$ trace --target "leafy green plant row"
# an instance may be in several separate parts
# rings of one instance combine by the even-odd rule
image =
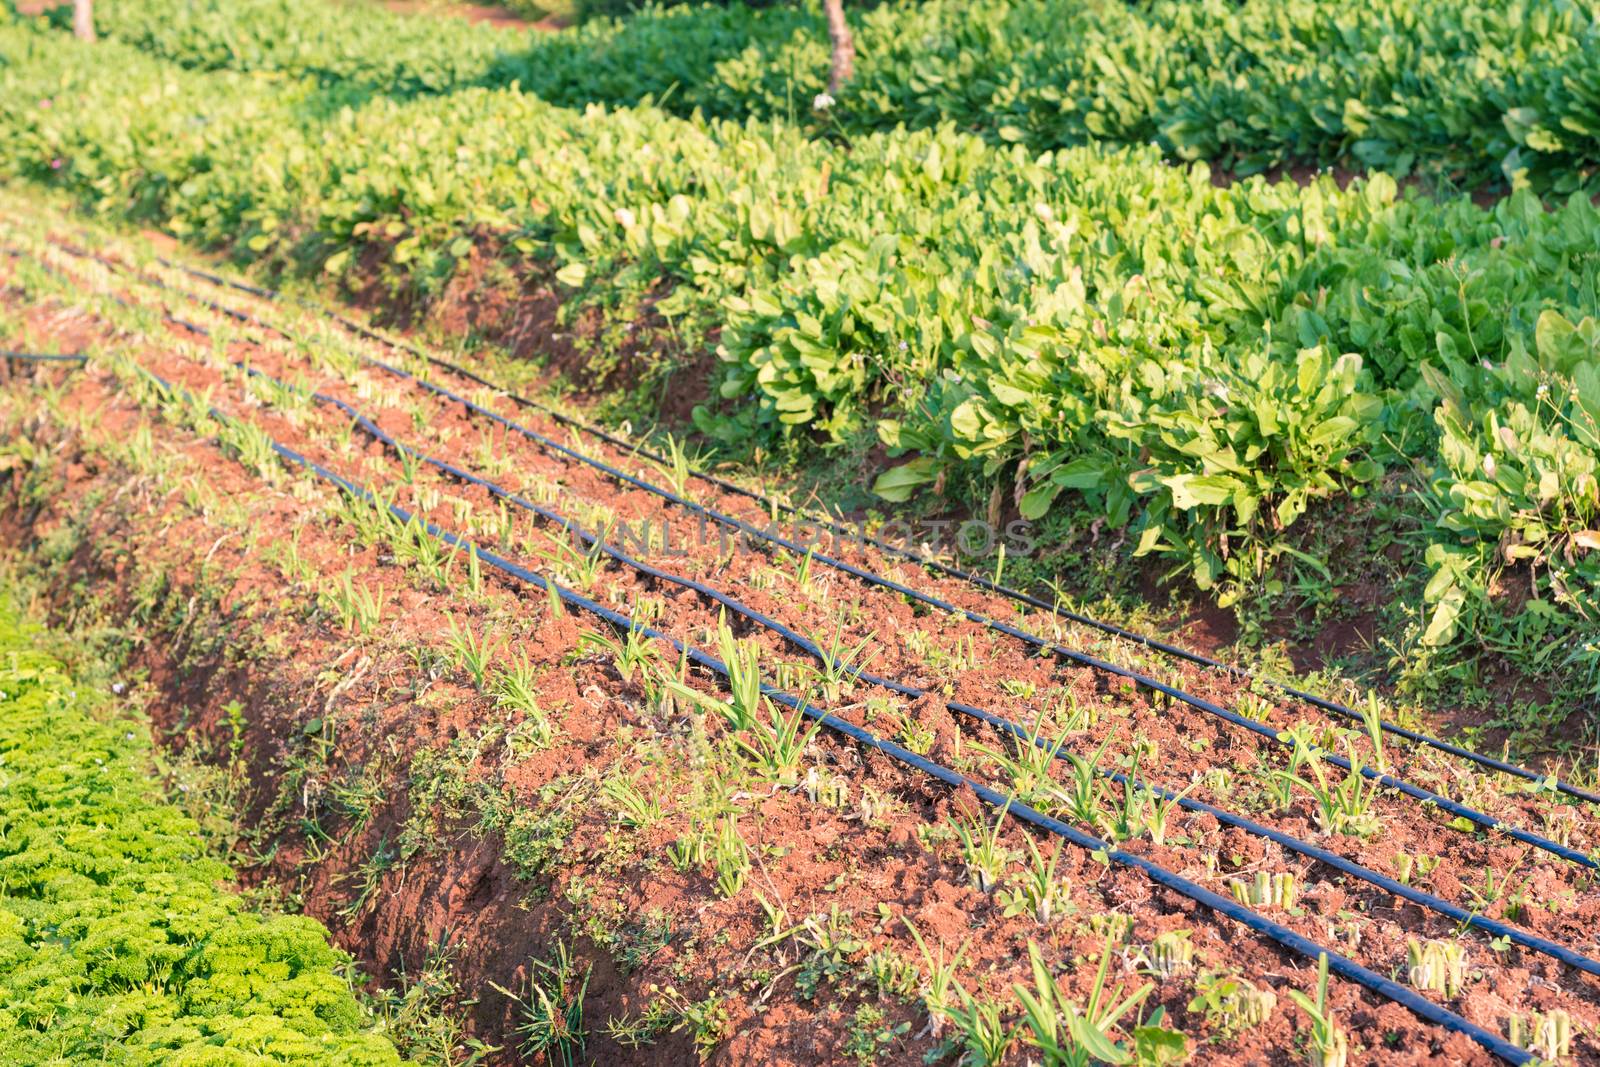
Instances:
[[[1382,175],[1342,191],[1333,181],[1213,184],[1205,167],[1168,166],[1156,148],[1082,148],[1039,155],[946,128],[865,135],[843,150],[791,126],[680,119],[653,108],[571,111],[512,90],[480,89],[324,111],[319,85],[182,71],[112,43],[90,52],[54,34],[0,30],[0,121],[7,172],[70,190],[92,206],[242,254],[346,276],[360,264],[426,298],[481,244],[520,264],[546,260],[566,285],[599,291],[671,283],[657,311],[692,326],[720,325],[718,399],[695,414],[704,432],[730,442],[800,440],[831,445],[875,431],[902,462],[877,482],[882,496],[902,500],[939,481],[977,496],[1000,490],[1031,519],[1066,511],[1122,528],[1134,553],[1163,557],[1227,599],[1262,590],[1298,551],[1293,533],[1308,510],[1365,493],[1416,490],[1431,582],[1418,637],[1443,645],[1490,607],[1497,576],[1510,565],[1534,592],[1528,611],[1581,620],[1600,565],[1596,479],[1600,212],[1579,195],[1551,210],[1525,189],[1486,210],[1465,199],[1404,196]],[[99,75],[114,60],[116,85]]]
[[[110,34],[188,66],[301,74],[370,92],[406,94],[512,84],[562,106],[659,104],[680,115],[800,119],[817,132],[853,134],[950,122],[997,142],[1020,142],[1037,151],[1087,143],[1157,144],[1173,158],[1213,160],[1240,174],[1292,162],[1382,168],[1401,175],[1417,167],[1462,186],[1497,184],[1525,171],[1538,187],[1564,191],[1594,185],[1600,156],[1600,37],[1595,0],[1390,0],[1352,5],[1335,0],[1147,0],[949,0],[886,4],[855,12],[860,52],[857,77],[834,107],[814,113],[813,102],[826,85],[828,55],[820,11],[815,3],[752,10],[740,4],[651,8],[624,20],[599,19],[566,33],[511,34],[450,19],[419,20],[368,7],[303,0],[107,0],[96,17]]]
[[[83,690],[7,607],[0,606],[0,876],[0,1060],[10,1064],[85,1062],[120,1064],[397,1064],[401,1061],[389,1041],[372,1030],[342,973],[348,959],[330,945],[320,924],[306,917],[257,915],[220,884],[231,876],[225,865],[209,857],[194,821],[153,796],[145,725],[115,709],[110,696]]]

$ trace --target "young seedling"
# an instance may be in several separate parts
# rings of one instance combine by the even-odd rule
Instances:
[[[555,549],[539,553],[561,577],[567,584],[580,591],[586,592],[592,589],[607,558],[603,547],[607,539],[608,530],[600,529],[587,549],[581,551],[577,546],[582,540],[573,532],[567,540],[548,533],[544,534]]]
[[[1187,1004],[1190,1012],[1204,1012],[1208,1024],[1225,1034],[1231,1035],[1263,1023],[1270,1017],[1276,1006],[1277,996],[1269,989],[1259,989],[1242,977],[1216,973],[1209,973],[1199,977],[1195,984],[1196,996]]]
[[[729,816],[723,819],[719,833],[712,844],[711,860],[717,876],[717,886],[723,897],[735,896],[743,886],[751,864],[749,847],[740,834],[736,822]]]
[[[1188,973],[1194,969],[1195,947],[1191,939],[1191,930],[1175,930],[1159,933],[1141,955],[1145,966],[1152,974],[1165,978]]]
[[[351,572],[347,570],[341,574],[338,585],[330,592],[324,593],[324,601],[337,616],[345,629],[360,634],[370,632],[381,621],[384,598],[384,587],[380,584],[375,593],[364,584],[355,581]]]
[[[1165,845],[1173,820],[1182,810],[1181,803],[1196,786],[1192,784],[1177,794],[1149,791],[1144,819],[1145,827],[1152,841],[1158,846]]]
[[[1412,886],[1414,878],[1427,879],[1439,864],[1439,857],[1424,855],[1413,855],[1409,853],[1402,853],[1396,856],[1396,878],[1403,884]]]
[[[517,1006],[520,1019],[515,1031],[522,1036],[521,1052],[531,1057],[543,1056],[547,1062],[565,1067],[574,1067],[583,1061],[587,1035],[583,1022],[584,1001],[591,972],[587,966],[581,970],[575,965],[564,942],[558,942],[556,956],[552,961],[534,960],[530,968],[527,993],[519,995],[491,982],[492,988],[509,998]]]
[[[853,648],[843,639],[843,621],[837,624],[831,639],[825,639],[821,632],[810,635],[810,640],[821,652],[823,687],[825,699],[830,702],[838,701],[848,683],[865,671],[877,654],[877,649],[871,648],[876,635],[870,633]]]
[[[975,1067],[988,1067],[1001,1063],[1017,1036],[1015,1029],[1004,1024],[1003,1005],[997,1000],[975,997],[957,983],[956,990],[961,1002],[949,1010],[948,1018],[954,1029],[961,1034],[966,1051],[964,1062]]]
[[[814,765],[808,768],[802,786],[809,800],[822,806],[837,809],[845,808],[850,803],[850,783],[842,774],[826,772]]]
[[[404,484],[414,486],[421,466],[421,460],[417,452],[409,448],[401,448],[398,453],[399,460],[401,467],[401,479]]]
[[[579,635],[579,647],[593,649],[608,655],[612,658],[614,668],[624,683],[631,683],[636,673],[645,674],[645,668],[655,665],[659,659],[659,653],[652,641],[642,633],[639,623],[636,619],[624,637],[620,640],[599,631],[587,631]]]
[[[762,686],[760,668],[760,646],[753,642],[741,642],[736,639],[724,620],[718,623],[718,641],[722,660],[728,671],[728,683],[731,699],[724,714],[730,726],[737,730],[752,730],[762,718]]]
[[[684,498],[695,463],[695,457],[691,455],[686,446],[686,442],[669,433],[666,437],[665,447],[667,463],[657,463],[656,466],[665,477],[674,495]]]
[[[462,547],[460,540],[451,546],[431,535],[417,517],[413,516],[411,520],[396,531],[393,546],[395,558],[409,562],[438,588],[448,590],[451,585],[451,574]]]
[[[1329,975],[1327,954],[1319,954],[1317,990],[1315,1000],[1296,990],[1288,990],[1288,994],[1310,1019],[1312,1024],[1311,1035],[1310,1060],[1312,1067],[1345,1067],[1348,1059],[1348,1038],[1329,1009],[1327,1000]]]
[[[1033,989],[1014,983],[1013,990],[1022,1005],[1029,1043],[1038,1049],[1046,1063],[1068,1067],[1088,1067],[1093,1063],[1125,1064],[1133,1062],[1132,1050],[1124,1043],[1118,1043],[1113,1036],[1122,1018],[1137,1009],[1155,988],[1150,982],[1125,996],[1121,985],[1108,989],[1109,966],[1114,955],[1109,937],[1104,947],[1089,998],[1082,1007],[1066,998],[1057,984],[1035,943],[1029,942],[1029,954],[1033,977]]]
[[[793,579],[796,586],[803,590],[809,591],[811,586],[812,566],[815,554],[815,546],[810,546],[797,566]]]
[[[804,704],[781,711],[777,703],[767,702],[768,722],[758,723],[744,736],[735,736],[732,741],[736,749],[744,754],[766,778],[781,786],[794,786],[798,780],[798,771],[808,747],[821,728],[821,720],[810,720]]]
[[[1419,942],[1413,939],[1407,939],[1407,978],[1412,985],[1420,990],[1439,993],[1447,998],[1454,998],[1461,990],[1465,977],[1466,958],[1461,943],[1431,940]]]
[[[449,642],[458,666],[467,671],[477,688],[483,690],[491,662],[503,641],[486,630],[481,637],[474,634],[469,624],[459,624],[451,617]]]
[[[1262,723],[1268,722],[1275,708],[1273,703],[1254,693],[1244,692],[1238,699],[1235,709],[1239,714],[1254,721]]]
[[[722,661],[727,670],[731,698],[727,703],[707,697],[675,677],[661,677],[662,690],[694,706],[711,708],[721,714],[732,735],[730,739],[734,750],[746,758],[767,778],[783,786],[798,785],[798,772],[807,749],[821,727],[821,719],[811,720],[805,702],[783,706],[763,695],[758,644],[737,641],[724,623],[718,632]]]
[[[1069,736],[1065,730],[1051,742],[1042,738],[1044,718],[1042,712],[1026,736],[1011,735],[1013,754],[1008,754],[981,744],[973,747],[997,764],[1009,778],[1012,795],[1025,804],[1036,807],[1049,803],[1061,794],[1051,772]]]
[[[1362,720],[1373,754],[1373,766],[1381,773],[1387,773],[1388,767],[1387,758],[1384,750],[1382,709],[1375,695],[1369,694],[1361,709]]]
[[[1063,887],[1056,874],[1057,866],[1061,855],[1063,843],[1059,838],[1047,861],[1030,836],[1025,836],[1024,841],[1029,853],[1030,861],[1017,881],[1017,889],[1010,891],[1002,890],[999,898],[1004,908],[1004,915],[1031,914],[1040,925],[1048,925],[1057,911]]]
[[[664,809],[659,799],[645,794],[639,787],[637,781],[631,776],[615,775],[606,779],[600,786],[601,794],[623,825],[636,830],[647,830],[658,823],[664,816]]]
[[[1378,790],[1367,783],[1360,764],[1352,758],[1351,767],[1342,782],[1331,785],[1320,758],[1309,763],[1316,783],[1291,772],[1278,772],[1311,794],[1317,806],[1317,820],[1324,832],[1363,837],[1373,836],[1382,828],[1379,818],[1372,808]]]
[[[1509,1021],[1508,1036],[1511,1043],[1534,1053],[1542,1060],[1553,1062],[1567,1059],[1571,1053],[1572,1022],[1569,1014],[1564,1009],[1555,1009],[1547,1013],[1532,1013],[1526,1016],[1518,1014],[1512,1015]]]
[[[1257,908],[1270,906],[1290,910],[1295,907],[1298,890],[1296,878],[1291,872],[1275,872],[1270,874],[1259,869],[1252,880],[1233,878],[1229,880],[1229,887],[1236,900],[1243,904]]]
[[[1099,762],[1114,736],[1107,737],[1091,759],[1087,760],[1073,753],[1066,753],[1065,757],[1070,767],[1070,776],[1066,784],[1062,797],[1067,814],[1073,819],[1094,831],[1100,830],[1108,820],[1102,806],[1101,778],[1097,769]]]
[[[1137,773],[1138,761],[1136,756],[1129,773],[1122,778],[1120,795],[1106,783],[1101,783],[1110,797],[1110,812],[1105,826],[1114,840],[1128,840],[1140,836],[1146,827],[1149,802],[1152,795],[1148,789],[1137,783]]]
[[[526,753],[517,751],[513,741],[530,740],[534,748],[546,747],[554,737],[555,729],[538,700],[539,671],[523,656],[511,661],[501,668],[491,687],[498,706],[520,713],[524,719],[506,735],[508,755],[515,760],[525,757]]]
[[[984,893],[992,891],[1011,862],[1012,854],[1003,844],[1001,838],[1005,818],[1009,808],[1009,801],[1002,810],[991,828],[980,814],[958,814],[952,823],[961,846],[962,857],[973,885]]]
[[[1071,690],[1065,690],[1052,711],[1052,718],[1065,733],[1073,733],[1087,729],[1091,729],[1098,725],[1100,710],[1098,705],[1092,701],[1086,703],[1080,702]]]
[[[956,1003],[959,986],[956,976],[970,942],[966,942],[947,960],[943,943],[939,944],[937,951],[931,951],[920,932],[909,919],[902,919],[921,952],[926,973],[921,986],[921,994],[924,1006],[929,1013],[931,1035],[937,1038]]]
[[[228,450],[250,471],[270,484],[276,484],[281,478],[285,469],[279,461],[272,439],[264,430],[252,423],[235,421],[224,424],[218,436]]]

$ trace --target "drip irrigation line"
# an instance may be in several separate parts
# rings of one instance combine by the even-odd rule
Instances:
[[[826,564],[867,583],[887,589],[941,611],[1014,638],[1040,650],[1083,667],[1116,676],[1257,734],[1275,744],[1294,748],[1296,742],[1268,726],[1215,703],[1148,676],[1045,639],[1010,624],[955,605],[879,575],[815,551],[815,546],[806,546],[708,508],[664,488],[659,487],[551,439],[443,387],[368,356],[371,364],[415,384],[556,452],[570,457],[629,485],[651,493],[701,516]],[[1313,749],[1314,756],[1349,773],[1354,772],[1423,803],[1431,803],[1486,830],[1493,830],[1592,870],[1600,866],[1585,853],[1515,826],[1437,793],[1321,749]]]
[[[826,666],[831,662],[827,653],[814,641],[784,623],[707,584],[647,564],[610,545],[603,530],[595,535],[560,513],[530,501],[492,481],[480,477],[396,439],[353,405],[326,393],[306,391],[241,362],[232,363],[243,372],[342,411],[367,435],[398,454],[408,455],[461,482],[482,488],[493,496],[565,530],[609,558],[652,579],[688,589],[775,634]],[[1292,851],[1435,912],[1455,922],[1510,941],[1593,975],[1600,976],[1600,962],[1558,943],[1466,910],[1444,899],[1412,887],[1323,848],[1222,809],[1129,776],[1096,768],[1097,774],[1116,783],[1147,791],[1192,812],[1210,815],[1220,823],[1272,841]],[[971,718],[1046,750],[1049,743],[995,712],[958,701],[943,700],[946,709]],[[932,691],[849,666],[845,670],[857,680],[912,698],[924,698]],[[1067,755],[1058,751],[1053,758],[1065,760]]]
[[[1011,600],[1199,666],[1219,670],[1242,682],[1259,680],[1245,669],[1077,612],[905,548],[847,528],[707,472],[691,469],[691,476],[762,505],[771,514],[777,509],[818,524],[836,535],[857,536],[884,552]],[[564,425],[659,464],[669,462],[662,454],[505,389],[466,368],[389,337],[337,311],[310,300],[265,287],[256,286],[158,256],[159,264],[224,288],[231,288],[271,302],[287,298],[361,336],[502,394],[517,405],[538,412]],[[1506,761],[1382,719],[1382,731],[1594,804],[1600,804],[1600,794]],[[1273,679],[1259,679],[1278,691],[1333,715],[1365,723],[1362,712]],[[228,317],[293,338],[289,333],[254,316],[141,275],[144,282],[182,295]],[[58,241],[52,242],[71,254],[120,269],[127,269],[111,258]],[[829,556],[815,554],[825,565],[862,576]],[[387,370],[413,377],[370,357],[362,357]],[[740,521],[701,509],[722,523]],[[765,537],[762,531],[740,524],[745,533]],[[590,458],[567,450],[582,462],[591,462]],[[789,548],[786,541],[768,538]]]
[[[1258,677],[1241,667],[1075,611],[937,559],[839,524],[833,514],[822,517],[711,473],[691,468],[691,476],[727,492],[760,504],[770,515],[780,511],[816,524],[838,536],[859,537],[882,552],[1019,603],[1198,666],[1219,670],[1242,682],[1259,681],[1289,697],[1339,717],[1365,723],[1365,715],[1351,707],[1280,681]],[[501,387],[466,368],[389,337],[337,311],[295,295],[294,302],[341,325],[352,332],[502,394],[517,405],[541,413],[554,421],[659,464],[670,462],[661,453]],[[1380,720],[1382,731],[1512,776],[1538,783],[1575,798],[1600,805],[1600,794],[1536,771],[1387,720]],[[159,264],[225,288],[231,288],[270,301],[281,301],[287,295],[277,290],[252,285],[156,256]],[[212,308],[269,329],[278,329],[256,319],[189,294]]]
[[[1232,920],[1308,960],[1327,959],[1329,971],[1411,1011],[1422,1020],[1470,1038],[1498,1058],[1520,1067],[1533,1059],[1532,1053],[1431,1001],[1412,990],[1337,953],[1235,901],[1140,856],[1123,851],[974,780],[779,689],[763,684],[761,694],[782,706],[798,712],[829,729],[958,789],[966,787],[992,808],[1055,835],[1080,849],[1103,856],[1107,862],[1137,869],[1151,881]],[[384,509],[406,525],[417,523],[428,535],[456,549],[467,549],[485,564],[543,592],[553,593],[565,604],[595,616],[621,632],[632,632],[668,644],[687,660],[723,679],[731,678],[729,667],[714,656],[590,599],[395,505],[270,437],[272,450],[289,465],[303,468],[371,506]],[[143,372],[170,393],[181,390],[141,367]],[[210,414],[224,424],[236,421],[211,406]]]
[[[361,355],[362,361],[446,399],[523,436],[545,448],[661,498],[692,513],[817,561],[861,580],[1013,638],[1068,662],[1130,681],[1139,688],[1158,693],[1250,731],[1275,744],[1293,747],[1297,742],[1259,722],[1169,684],[1046,639],[1012,625],[950,603],[864,569],[815,551],[815,546],[802,545],[705,506],[628,473],[541,434],[444,387],[370,356]],[[1583,852],[1512,825],[1449,798],[1317,747],[1311,753],[1318,759],[1392,789],[1426,805],[1431,804],[1485,830],[1492,830],[1588,869],[1600,869],[1600,863]],[[265,324],[255,317],[188,293],[192,300],[235,319],[295,340],[290,332]],[[114,261],[55,242],[72,254],[121,270]],[[168,314],[167,319],[209,337],[210,330]],[[171,292],[174,288],[157,279],[143,279],[149,284]],[[422,358],[435,366],[444,362],[424,354]],[[469,379],[483,382],[468,372]]]
[[[0,358],[14,362],[44,364],[49,363],[57,363],[82,365],[88,362],[88,357],[81,354],[47,354],[0,350]]]

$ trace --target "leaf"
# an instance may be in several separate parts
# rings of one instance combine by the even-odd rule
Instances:
[[[1568,320],[1554,310],[1546,309],[1540,314],[1535,327],[1535,348],[1544,367],[1551,370],[1562,370],[1563,357],[1569,352],[1576,329]]]
[[[1051,480],[1061,487],[1086,490],[1103,488],[1110,477],[1110,472],[1107,464],[1093,457],[1080,457],[1059,467],[1051,473]]]
[[[951,427],[958,440],[975,441],[981,435],[982,425],[979,405],[969,398],[956,407],[950,418]]]
[[[1133,1056],[1123,1047],[1111,1041],[1109,1037],[1085,1017],[1073,1012],[1068,1019],[1068,1028],[1075,1042],[1090,1054],[1095,1060],[1112,1065],[1123,1065],[1133,1062]]]
[[[939,463],[936,458],[923,456],[884,472],[875,480],[872,491],[879,497],[892,502],[905,502],[917,487],[933,481],[937,478]]]
[[[1230,503],[1234,493],[1239,487],[1239,482],[1230,476],[1220,475],[1189,475],[1185,474],[1159,478],[1160,482],[1168,487],[1172,494],[1174,507],[1185,510],[1203,506],[1221,506]]]
[[[1181,1063],[1188,1058],[1188,1044],[1185,1035],[1180,1032],[1163,1027],[1146,1025],[1137,1027],[1132,1031],[1138,1063],[1143,1067],[1164,1067],[1168,1065]]]
[[[1309,435],[1309,443],[1318,448],[1329,448],[1337,442],[1343,442],[1357,429],[1358,425],[1355,420],[1347,416],[1335,416],[1323,421]]]
[[[1443,596],[1435,608],[1429,623],[1421,639],[1423,644],[1432,647],[1437,647],[1446,643],[1454,636],[1459,618],[1465,602],[1465,593],[1457,586]]]
[[[1600,549],[1600,530],[1582,530],[1572,534],[1572,543],[1586,550],[1595,550]]]
[[[1026,493],[1018,505],[1022,517],[1031,521],[1042,518],[1048,511],[1062,487],[1050,481],[1046,481],[1035,486]]]
[[[582,287],[588,274],[587,266],[581,262],[574,262],[566,265],[556,272],[556,277],[558,281],[567,286],[574,288]]]

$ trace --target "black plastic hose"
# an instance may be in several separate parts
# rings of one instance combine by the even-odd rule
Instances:
[[[810,557],[861,580],[1015,638],[1064,660],[1123,678],[1150,691],[1158,692],[1253,732],[1277,744],[1291,746],[1296,743],[1263,724],[1166,683],[1050,641],[1006,623],[952,604],[822,553],[709,508],[625,472],[500,415],[452,391],[378,359],[361,354],[362,361],[453,402],[536,442],[540,445],[683,508],[746,534]],[[1331,752],[1315,749],[1314,756],[1348,772],[1355,772],[1421,802],[1430,803],[1484,829],[1493,830],[1584,867],[1600,868],[1594,859],[1584,853],[1509,824],[1436,793],[1362,766]],[[269,325],[251,315],[176,289],[157,279],[135,275],[148,284],[175,292],[230,318],[295,339],[291,332]],[[122,269],[114,260],[55,242],[71,254],[97,261],[114,269]],[[427,355],[416,353],[429,364],[442,365],[490,387],[484,380]],[[210,330],[169,314],[168,320],[209,337]],[[217,276],[190,270],[210,281]],[[343,324],[343,317],[325,311]],[[394,346],[415,353],[408,346]]]
[[[57,363],[81,365],[87,362],[87,356],[79,354],[46,354],[11,351],[0,351],[0,358],[11,361],[26,363]]]
[[[690,590],[772,632],[826,666],[828,655],[813,641],[782,622],[709,585],[661,569],[634,558],[554,510],[532,502],[494,482],[429,455],[393,437],[353,405],[325,393],[307,391],[239,361],[232,364],[245,373],[335,408],[351,418],[366,434],[397,453],[411,456],[459,481],[482,488],[491,495],[567,531],[611,559],[650,578]],[[1219,808],[1121,774],[1096,769],[1098,774],[1120,784],[1128,784],[1176,802],[1187,811],[1210,815],[1220,823],[1272,841],[1289,850],[1403,898],[1464,925],[1510,941],[1591,974],[1600,976],[1600,962],[1559,944],[1510,925],[1472,913],[1444,899],[1412,887],[1318,846]],[[994,712],[957,701],[944,700],[946,709],[975,719],[1042,748],[1048,745],[1018,724]],[[855,679],[912,698],[926,697],[931,691],[853,667],[846,670]]]
[[[1534,1058],[1530,1052],[1444,1008],[1408,988],[1314,942],[1304,936],[1143,857],[1120,850],[946,767],[773,687],[762,684],[762,693],[774,702],[800,712],[824,726],[956,788],[967,787],[991,807],[1055,835],[1081,849],[1104,857],[1107,862],[1135,868],[1154,882],[1231,919],[1307,960],[1327,959],[1330,971],[1410,1010],[1420,1018],[1452,1032],[1461,1033],[1506,1062],[1522,1066]],[[608,608],[388,502],[381,501],[375,494],[274,440],[271,449],[289,464],[307,470],[367,504],[384,509],[406,525],[415,521],[431,536],[452,547],[467,549],[485,564],[543,592],[552,592],[564,603],[594,615],[622,632],[632,632],[667,643],[684,657],[723,679],[729,678],[729,668],[714,657],[667,634],[639,624],[625,614]],[[143,372],[169,392],[183,391],[147,371]],[[210,414],[224,424],[236,421],[211,406]]]
[[[769,512],[780,511],[799,517],[839,536],[860,537],[881,551],[1019,603],[1197,665],[1219,670],[1243,682],[1259,681],[1292,698],[1343,718],[1365,722],[1365,716],[1353,708],[1276,680],[1259,678],[1242,668],[1075,611],[922,554],[838,524],[832,516],[820,516],[775,499],[708,472],[690,468],[692,477],[757,503]],[[295,302],[365,337],[505,395],[516,405],[538,412],[561,424],[658,463],[668,463],[668,458],[648,448],[505,389],[463,367],[393,339],[356,320],[310,300],[294,297]],[[1600,794],[1574,786],[1562,780],[1386,720],[1379,720],[1385,732],[1519,778],[1543,784],[1572,797],[1600,805]],[[222,276],[158,257],[160,264],[209,282],[269,300],[283,300],[282,292],[229,279]],[[227,314],[233,312],[191,294],[185,294]],[[253,318],[254,323],[279,332],[284,331]]]
[[[157,263],[216,285],[272,301],[289,299],[355,333],[505,395],[516,405],[538,412],[566,426],[656,462],[666,463],[666,456],[505,389],[463,367],[389,337],[360,322],[313,301],[266,287],[256,286],[157,256]],[[864,536],[864,540],[884,552],[1017,602],[1191,663],[1219,670],[1241,681],[1255,682],[1256,676],[1239,667],[1080,613],[874,537]],[[1600,795],[1555,778],[1382,719],[1381,730],[1506,774],[1544,785],[1566,795],[1600,805]],[[774,509],[804,518],[837,535],[859,536],[858,532],[838,525],[830,518],[821,518],[707,472],[691,468],[691,477],[759,503],[771,513]],[[1365,716],[1355,709],[1272,679],[1258,679],[1278,691],[1324,711],[1350,720],[1365,722]],[[174,291],[218,312],[289,337],[289,332],[250,315],[173,287],[160,280],[139,275],[148,284]],[[92,259],[114,269],[127,269],[112,258],[55,240],[49,242],[76,256]],[[837,567],[836,561],[818,555],[825,565]]]

